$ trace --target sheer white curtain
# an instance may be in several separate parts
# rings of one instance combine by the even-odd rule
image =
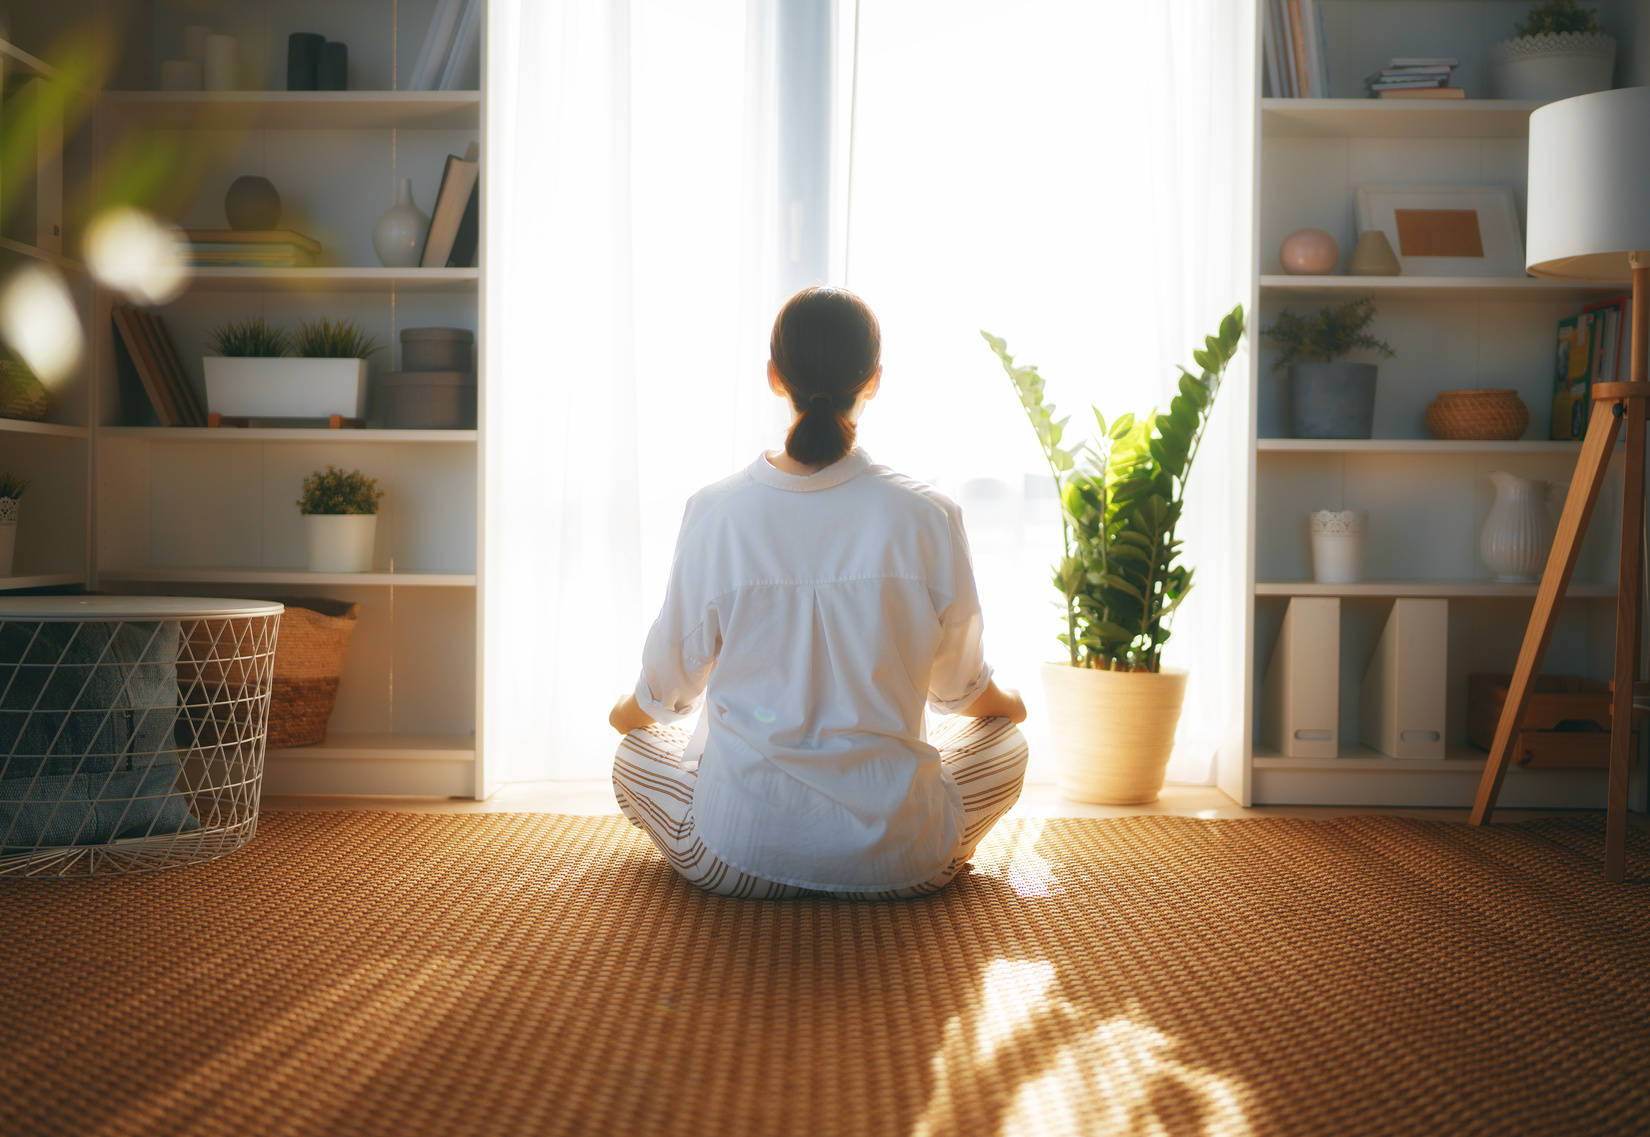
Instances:
[[[863,1],[859,13],[847,285],[868,298],[883,323],[886,368],[882,393],[862,425],[864,445],[879,459],[935,484],[962,502],[985,606],[988,653],[1004,682],[1022,687],[1031,711],[1032,780],[1052,781],[1038,668],[1065,651],[1054,638],[1064,626],[1049,571],[1060,550],[1060,529],[1051,480],[1009,384],[978,330],[1003,336],[1021,363],[1037,363],[1074,436],[1092,432],[1091,403],[1108,417],[1166,406],[1182,364],[1224,313],[1248,296],[1250,62],[1252,7],[1233,0],[1171,0],[1155,3],[958,0]],[[1193,480],[1182,534],[1199,579],[1192,597],[1177,615],[1166,662],[1191,668],[1192,678],[1171,780],[1207,782],[1219,736],[1242,703],[1222,689],[1233,685],[1230,605],[1242,601],[1244,518],[1225,496],[1232,426],[1247,419],[1247,381],[1241,375],[1226,388]]]
[[[762,379],[781,260],[776,152],[775,0],[490,0],[488,49],[487,524],[484,558],[486,737],[491,780],[604,777],[610,758],[606,708],[634,679],[642,635],[657,606],[683,501],[695,489],[745,465],[763,445],[776,445],[786,416]],[[989,653],[1005,679],[1027,691],[1034,744],[1042,729],[1037,664],[1060,651],[1048,569],[1058,551],[1059,525],[1034,440],[977,329],[989,328],[1049,378],[1052,397],[1080,423],[1091,401],[1112,415],[1165,404],[1179,363],[1220,314],[1247,295],[1250,0],[1168,0],[1143,6],[1106,0],[838,0],[831,273],[867,297],[884,323],[885,385],[863,423],[862,440],[876,458],[935,483],[963,502],[987,607]],[[1244,518],[1220,485],[1194,486],[1185,531],[1200,587],[1178,618],[1169,660],[1194,670],[1175,778],[1205,781],[1213,736],[1241,703],[1217,688],[1242,670],[1223,611],[1242,600]],[[1206,442],[1198,479],[1240,458],[1223,437]],[[1222,396],[1221,415],[1246,418],[1249,396],[1240,378]],[[1052,776],[1034,746],[1033,776]]]
[[[484,549],[485,725],[490,781],[604,777],[614,745],[606,710],[634,682],[643,633],[659,603],[682,506],[689,492],[744,465],[777,432],[778,403],[765,388],[765,322],[771,318],[772,138],[767,11],[735,0],[689,4],[658,0],[493,0],[489,6],[487,320],[490,383],[485,405],[489,515]]]

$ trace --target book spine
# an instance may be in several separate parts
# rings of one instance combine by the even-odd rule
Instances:
[[[1283,69],[1283,82],[1285,90],[1285,97],[1299,97],[1299,92],[1297,87],[1294,50],[1294,40],[1289,19],[1288,0],[1271,0],[1272,5],[1278,16],[1277,24],[1281,46],[1280,63]]]
[[[1320,0],[1311,0],[1314,6],[1314,23],[1317,35],[1317,52],[1319,64],[1318,76],[1322,98],[1332,97],[1332,92],[1328,67],[1328,52],[1327,37]]]
[[[462,8],[464,0],[438,0],[419,56],[407,84],[409,90],[434,90],[444,66]]]
[[[453,42],[440,77],[439,90],[455,90],[458,82],[463,75],[478,36],[480,20],[480,0],[466,0]]]
[[[152,340],[157,346],[163,368],[175,393],[174,397],[185,417],[183,425],[201,427],[206,425],[207,413],[203,400],[196,391],[173,341],[160,317],[151,313],[142,313],[142,319],[148,326]]]
[[[1288,0],[1290,30],[1293,46],[1296,84],[1299,97],[1310,97],[1311,88],[1308,79],[1308,66],[1299,0]]]
[[[151,357],[146,343],[137,326],[134,309],[121,306],[112,309],[113,321],[161,426],[170,427],[181,425],[179,413],[160,383],[156,363]]]
[[[1319,55],[1319,39],[1317,33],[1317,15],[1312,0],[1298,0],[1301,16],[1301,33],[1305,46],[1307,90],[1310,97],[1318,98],[1326,97],[1319,80],[1321,62]]]
[[[1271,97],[1282,97],[1283,93],[1280,81],[1280,71],[1278,66],[1276,37],[1274,25],[1274,10],[1272,4],[1266,4],[1262,12],[1262,27],[1265,70]]]
[[[453,249],[447,261],[447,267],[466,268],[476,266],[479,231],[479,180],[472,188],[470,197],[453,244]]]

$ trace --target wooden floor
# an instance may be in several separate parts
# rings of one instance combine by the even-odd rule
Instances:
[[[1026,787],[1009,817],[1115,817],[1162,815],[1203,818],[1296,817],[1328,818],[1357,814],[1369,814],[1466,821],[1469,811],[1464,808],[1387,808],[1324,806],[1270,806],[1243,808],[1214,786],[1166,786],[1157,802],[1139,806],[1101,806],[1073,802],[1061,797],[1053,784],[1035,784]],[[610,781],[551,781],[505,784],[487,801],[450,798],[264,795],[261,808],[272,810],[334,810],[363,809],[434,813],[542,812],[581,815],[604,815],[618,812]],[[1498,810],[1496,817],[1506,819],[1556,815],[1559,811]],[[1629,813],[1630,823],[1650,829],[1650,817]]]

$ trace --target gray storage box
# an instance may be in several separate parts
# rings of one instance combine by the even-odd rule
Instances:
[[[474,334],[468,329],[429,327],[403,329],[400,334],[403,371],[474,371],[473,354]]]
[[[406,371],[381,373],[378,380],[378,411],[382,427],[392,429],[475,429],[477,420],[477,385],[474,371]]]

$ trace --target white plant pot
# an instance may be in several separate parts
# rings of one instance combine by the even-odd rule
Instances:
[[[1520,37],[1500,42],[1490,51],[1490,69],[1495,97],[1546,102],[1568,98],[1611,88],[1616,49],[1616,39],[1603,33],[1563,33]]]
[[[369,572],[372,568],[377,516],[356,514],[334,515],[309,514],[304,517],[307,543],[309,571],[333,573]]]
[[[1354,511],[1338,511],[1320,510],[1309,514],[1314,580],[1320,583],[1356,583],[1363,579],[1363,561],[1366,520],[1364,514]]]
[[[365,419],[368,405],[367,364],[363,359],[235,357],[208,356],[203,358],[208,412],[234,417],[275,418],[323,418],[334,414]]]
[[[1090,670],[1051,662],[1042,668],[1060,794],[1074,801],[1107,804],[1140,804],[1157,800],[1172,751],[1187,682],[1186,670],[1165,668],[1159,673]]]
[[[13,575],[13,571],[18,515],[18,503],[16,499],[0,497],[0,576],[8,577]]]

